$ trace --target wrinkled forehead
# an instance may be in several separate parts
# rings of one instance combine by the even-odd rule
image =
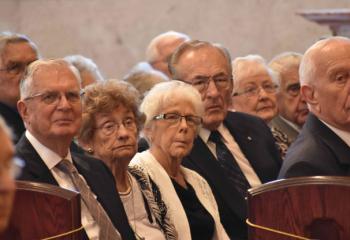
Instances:
[[[79,80],[77,77],[76,73],[74,73],[74,67],[70,65],[66,62],[62,60],[58,60],[60,61],[54,61],[41,63],[34,67],[33,80],[35,82],[48,83],[61,81],[63,80],[75,82],[79,85]]]
[[[260,63],[253,61],[242,61],[240,62],[239,62],[234,70],[234,73],[235,83],[241,82],[239,83],[256,80],[272,80],[270,75],[266,66]]]
[[[219,50],[213,47],[208,46],[204,46],[199,48],[186,50],[180,57],[178,63],[179,67],[184,67],[191,73],[207,75],[215,74],[218,70],[219,72],[224,71],[226,74],[230,74],[230,67],[229,62],[223,53]]]
[[[329,64],[338,61],[350,59],[350,40],[343,38],[339,38],[341,39],[331,39],[327,41],[317,44],[312,48],[310,50],[306,57],[313,61],[314,65],[318,69],[322,69],[321,65],[322,66],[325,67]]]

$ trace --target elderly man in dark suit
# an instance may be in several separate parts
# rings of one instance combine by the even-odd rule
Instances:
[[[302,60],[300,67],[301,93],[304,97],[310,110],[310,113],[300,134],[288,151],[287,155],[280,172],[279,177],[284,178],[300,176],[327,175],[350,176],[350,63],[350,39],[341,37],[332,37],[317,42],[306,51]]]
[[[273,58],[269,64],[269,67],[279,74],[279,87],[276,95],[277,97],[277,102],[279,113],[271,122],[272,126],[280,130],[287,135],[290,142],[294,141],[300,132],[302,127],[306,120],[309,111],[308,110],[305,100],[300,93],[299,66],[302,58],[301,54],[293,52],[285,52]]]
[[[233,87],[231,61],[228,52],[221,46],[201,41],[190,41],[182,44],[175,52],[170,61],[169,68],[174,80],[178,79],[192,85],[200,92],[205,108],[205,113],[203,119],[203,127],[199,130],[199,135],[195,140],[193,148],[189,156],[184,160],[184,164],[198,172],[206,179],[212,189],[217,202],[222,223],[231,239],[247,239],[247,231],[245,220],[247,216],[245,198],[247,189],[261,184],[276,179],[281,164],[281,160],[269,128],[262,120],[247,114],[227,111],[229,105]]]
[[[1,32],[0,35],[0,113],[4,118],[6,122],[13,131],[14,136],[13,140],[16,144],[19,139],[25,130],[22,120],[17,110],[16,105],[19,98],[19,83],[21,78],[22,78],[26,68],[30,63],[38,59],[39,55],[36,46],[29,38],[24,35],[10,32]]]
[[[80,127],[82,119],[82,114],[80,94],[80,82],[79,75],[76,69],[63,60],[58,59],[54,60],[37,60],[28,67],[27,73],[20,85],[20,93],[21,97],[17,104],[18,108],[27,130],[16,146],[16,154],[25,161],[26,165],[20,179],[58,185],[65,188],[80,191],[82,199],[81,216],[86,235],[83,235],[85,239],[128,239],[134,239],[133,233],[128,223],[127,218],[116,188],[113,176],[102,161],[72,153],[69,148],[73,138],[77,133]]]

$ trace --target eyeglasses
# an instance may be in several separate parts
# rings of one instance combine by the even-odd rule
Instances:
[[[8,66],[6,68],[0,69],[0,71],[5,71],[9,73],[9,74],[16,75],[20,73],[23,73],[31,62],[27,63],[14,62],[12,63]]]
[[[298,83],[294,83],[296,84],[289,85],[287,88],[287,92],[290,96],[295,97],[299,95],[300,93],[300,84]]]
[[[62,97],[62,94],[59,92],[53,91],[49,91],[47,92],[39,93],[25,98],[24,101],[32,100],[32,99],[36,98],[40,98],[40,102],[41,101],[48,105],[53,105],[58,104]],[[82,91],[79,92],[75,91],[67,91],[69,92],[65,92],[64,95],[67,101],[72,104],[80,102],[81,98],[81,96],[85,93]]]
[[[194,87],[200,92],[202,93],[206,91],[208,89],[210,81],[211,80],[213,81],[215,85],[218,90],[223,90],[227,89],[230,85],[230,81],[233,79],[231,77],[224,75],[219,75],[215,76],[198,76],[190,82],[188,81],[183,81],[190,84]]]
[[[261,86],[252,86],[247,88],[242,91],[233,93],[232,97],[233,96],[236,96],[245,95],[249,97],[256,96],[260,93],[261,89],[263,89],[266,93],[273,94],[271,93],[276,93],[278,86],[279,85],[273,84],[265,84]]]
[[[187,124],[191,126],[199,126],[202,122],[202,118],[198,116],[190,115],[182,115],[175,113],[163,113],[165,114],[160,114],[154,117],[153,119],[156,120],[164,120],[172,124],[176,124],[180,122],[183,117],[185,119]]]
[[[105,123],[101,126],[94,129],[99,129],[104,135],[109,136],[113,134],[119,130],[121,126],[124,126],[125,129],[130,130],[135,130],[136,128],[136,120],[133,118],[128,118],[119,123],[112,121],[110,121]]]

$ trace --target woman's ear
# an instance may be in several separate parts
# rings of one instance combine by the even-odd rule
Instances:
[[[77,139],[78,143],[78,145],[84,149],[84,150],[90,154],[93,154],[94,153],[94,149],[92,144],[91,141],[87,141],[87,142],[80,140],[82,139]]]
[[[146,139],[150,146],[153,140],[152,132],[151,127],[149,124],[148,126],[144,126],[143,130],[142,131],[142,132]]]

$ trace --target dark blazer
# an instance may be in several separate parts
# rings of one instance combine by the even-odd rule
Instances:
[[[279,178],[285,178],[301,176],[331,175],[334,176],[350,176],[350,147],[329,128],[323,123],[313,114],[309,113],[307,120],[300,134],[296,140],[291,146],[287,152],[286,158],[283,163],[281,170],[279,174]]]
[[[184,159],[183,164],[201,174],[208,182],[212,190],[218,205],[221,221],[226,231],[231,239],[247,239],[247,228],[245,222],[247,215],[247,208],[244,196],[237,191],[233,185],[229,184],[228,178],[216,159],[207,146],[199,136],[195,140],[193,148],[189,156]],[[247,114],[235,112],[229,112],[224,122],[224,124],[230,132],[260,179],[262,183],[268,182],[276,179],[281,165],[281,159],[275,144],[273,137],[269,128],[262,120]]]
[[[80,155],[72,152],[72,156],[73,162],[79,173],[83,176],[90,188],[97,197],[97,199],[103,207],[116,228],[120,233],[123,239],[135,239],[133,232],[129,225],[127,217],[120,198],[117,193],[114,178],[106,165],[101,161],[85,155]],[[26,137],[24,134],[16,146],[16,155],[24,160],[26,164],[20,177],[19,180],[23,180],[46,183],[55,185],[59,185],[45,164]]]
[[[0,103],[0,114],[4,119],[6,123],[12,130],[14,135],[13,138],[13,142],[16,143],[18,142],[22,135],[25,130],[25,128],[22,119],[17,111],[17,109],[15,109],[1,102]]]
[[[286,122],[278,115],[271,121],[271,126],[275,127],[280,130],[287,135],[290,142],[292,142],[295,140],[299,133],[297,130],[292,127]]]

